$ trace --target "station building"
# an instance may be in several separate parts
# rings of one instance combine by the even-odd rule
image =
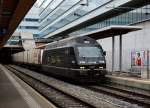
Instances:
[[[22,42],[21,34],[24,33],[31,34],[32,36],[32,38],[37,38],[39,33],[39,8],[35,6],[37,5],[35,4],[26,15],[18,26],[11,38],[7,41],[6,45],[17,45],[21,46],[21,40]]]
[[[34,34],[33,35],[33,37],[36,37],[34,38],[38,37],[39,31],[38,27],[39,29],[39,8],[35,6],[37,5],[34,5],[27,14],[19,25],[15,32],[18,32],[16,33],[21,32],[26,32]]]
[[[142,30],[137,31],[126,34],[122,36],[122,71],[128,72],[132,70],[136,72],[142,69],[139,68],[147,68],[147,64],[149,67],[149,51],[150,47],[149,40],[150,13],[150,6],[148,1],[143,2],[138,0],[137,4],[134,0],[123,1],[103,0],[76,0],[72,1],[68,0],[39,0],[32,8],[17,28],[16,32],[32,32],[34,37],[43,38],[47,38],[53,40],[71,36],[83,36],[88,33],[98,30],[101,30],[108,27],[112,25],[125,26],[137,26],[142,27]],[[107,52],[106,56],[107,62],[107,69],[112,72],[112,37],[97,40],[102,46],[105,51]],[[119,36],[115,36],[115,50],[114,71],[119,71]],[[86,19],[90,20],[90,15],[87,14],[95,15],[101,14],[98,20],[97,19],[87,23],[83,23]],[[140,55],[141,63],[139,64],[136,63],[136,59]],[[92,14],[97,10],[99,10],[99,13]],[[81,22],[82,26],[77,27],[76,24],[80,25]],[[64,31],[63,34],[59,33],[60,31]],[[101,13],[105,10],[109,10],[105,12]],[[66,29],[70,27],[72,29]],[[122,5],[118,5],[122,3]]]

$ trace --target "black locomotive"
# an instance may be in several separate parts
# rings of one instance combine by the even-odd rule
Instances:
[[[43,58],[42,64],[45,65],[42,70],[47,71],[45,72],[51,71],[52,74],[59,75],[73,79],[81,82],[84,81],[93,82],[97,81],[104,80],[106,72],[106,66],[105,53],[100,45],[94,39],[87,37],[79,37],[73,38],[75,37],[71,37],[69,38],[48,44],[43,52]]]

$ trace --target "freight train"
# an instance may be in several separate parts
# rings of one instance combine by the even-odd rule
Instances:
[[[93,39],[89,37],[84,36],[82,37],[72,37],[53,42],[46,45],[44,49],[33,49],[26,51],[17,53],[12,56],[14,62],[20,64],[24,64],[32,67],[36,67],[43,71],[48,73],[52,75],[59,76],[66,78],[68,78],[75,81],[84,82],[94,82],[101,81],[105,79],[106,71],[107,73],[106,68],[105,51],[103,51],[102,47],[98,43],[98,42]]]

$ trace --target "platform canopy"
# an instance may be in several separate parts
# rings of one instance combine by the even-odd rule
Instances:
[[[139,26],[124,26],[120,25],[122,26],[118,25],[113,25],[111,26],[110,26],[97,30],[87,33],[83,34],[80,35],[84,36],[82,35],[87,36],[94,38],[95,39],[100,39],[104,38],[111,37],[119,35],[127,34],[127,33],[135,31],[140,30],[143,28]]]
[[[0,49],[2,48],[9,38],[13,33],[16,29],[19,24],[30,9],[32,7],[36,0],[0,0]]]

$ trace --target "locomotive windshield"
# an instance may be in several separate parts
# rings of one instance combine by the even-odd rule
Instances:
[[[101,49],[97,47],[78,47],[79,55],[79,57],[102,57],[103,56],[102,53],[102,49]]]

